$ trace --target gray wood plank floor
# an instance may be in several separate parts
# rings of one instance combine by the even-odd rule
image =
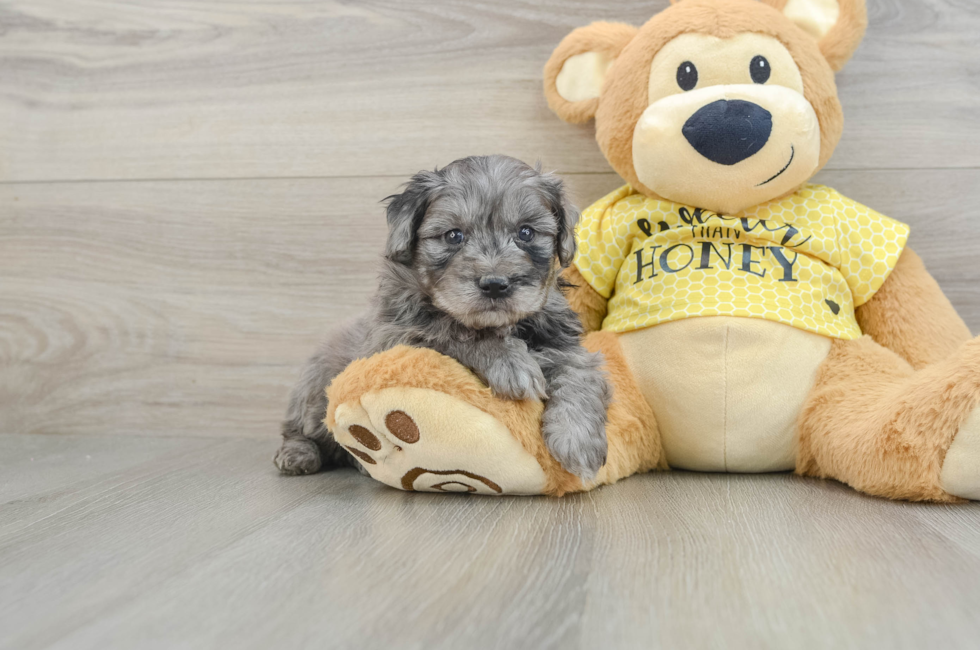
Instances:
[[[263,440],[0,435],[0,647],[9,648],[338,648],[763,648],[975,648],[980,629],[980,508],[894,503],[862,496],[838,484],[786,475],[754,476],[668,473],[639,476],[592,493],[564,498],[488,498],[400,493],[349,470],[299,478],[277,476]]]
[[[566,126],[547,110],[539,75],[551,48],[572,28],[599,19],[642,23],[668,0],[358,2],[215,0],[0,0],[0,648],[589,648],[976,648],[980,618],[980,506],[910,505],[863,497],[838,484],[786,476],[649,475],[564,500],[402,494],[347,470],[299,479],[279,478],[271,464],[278,421],[299,365],[326,330],[364,307],[372,287],[385,224],[379,203],[412,173],[470,154],[504,152],[559,170],[583,206],[622,183],[600,156],[591,126]],[[912,243],[975,333],[980,331],[980,115],[980,4],[971,0],[869,0],[869,36],[838,81],[847,119],[844,139],[820,181],[913,227]]]

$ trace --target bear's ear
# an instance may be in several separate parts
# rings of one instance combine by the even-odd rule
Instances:
[[[634,37],[638,31],[636,27],[619,23],[596,22],[573,31],[564,38],[549,58],[544,71],[544,90],[550,108],[564,121],[575,123],[586,122],[594,116],[597,108],[600,91],[608,70],[623,49]]]
[[[841,70],[857,48],[863,38],[867,25],[867,14],[865,0],[761,0],[777,9],[817,40],[821,52],[835,71]]]

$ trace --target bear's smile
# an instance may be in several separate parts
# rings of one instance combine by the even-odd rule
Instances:
[[[789,160],[783,168],[776,174],[767,180],[757,185],[756,187],[760,187],[767,184],[780,176],[789,168],[793,161],[795,157],[795,147],[791,144],[791,154]]]

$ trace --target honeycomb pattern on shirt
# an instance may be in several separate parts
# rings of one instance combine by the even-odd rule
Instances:
[[[736,216],[727,216],[643,196],[627,185],[607,195],[584,211],[577,229],[578,250],[574,264],[594,289],[610,301],[603,329],[622,332],[689,317],[716,315],[753,317],[775,321],[834,338],[851,339],[862,336],[853,310],[871,298],[894,268],[907,240],[909,228],[820,185],[807,185],[793,195],[756,207]]]

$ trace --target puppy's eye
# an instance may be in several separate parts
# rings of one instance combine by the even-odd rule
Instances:
[[[677,68],[676,78],[678,86],[686,92],[695,88],[698,82],[698,73],[697,69],[693,63],[689,61],[685,61]]]
[[[771,67],[767,59],[763,56],[757,55],[752,60],[750,64],[750,74],[754,83],[763,84],[769,80],[771,73]]]
[[[444,238],[447,243],[454,245],[458,245],[463,243],[465,237],[462,231],[458,229],[455,229],[448,231],[444,234]]]
[[[528,242],[532,241],[535,235],[535,231],[531,227],[527,226],[522,226],[518,232],[518,237],[521,241]]]

